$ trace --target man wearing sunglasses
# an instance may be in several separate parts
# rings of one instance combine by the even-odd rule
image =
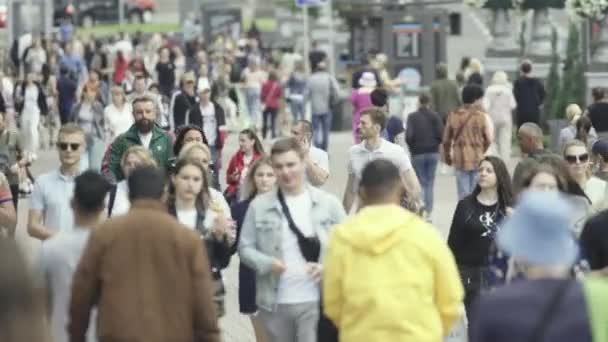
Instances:
[[[58,133],[57,148],[59,153],[60,167],[39,176],[35,183],[31,198],[27,227],[29,236],[41,240],[48,239],[60,230],[69,230],[73,228],[74,221],[72,209],[70,203],[73,194],[74,184],[74,178],[78,175],[80,168],[80,159],[86,147],[84,131],[78,126],[70,122],[62,126]]]

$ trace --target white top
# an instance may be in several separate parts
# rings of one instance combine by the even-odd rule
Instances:
[[[508,123],[512,121],[512,112],[516,107],[517,103],[513,94],[511,87],[507,85],[492,85],[487,88],[483,101],[484,107],[486,109],[492,120],[496,124]]]
[[[214,146],[217,139],[217,124],[215,116],[215,108],[212,102],[208,102],[207,106],[200,105],[200,109],[202,117],[203,123],[203,129],[208,142],[210,146]]]
[[[312,145],[311,144],[309,151],[309,156],[312,162],[317,166],[325,171],[329,173],[330,172],[329,161],[328,153],[327,152]],[[308,179],[308,174],[307,177]]]
[[[252,72],[248,67],[243,70],[243,76],[246,89],[252,89],[261,90],[263,83],[266,81],[267,77],[266,73],[262,69],[258,69]]]
[[[41,285],[48,289],[48,294],[50,306],[52,340],[58,342],[67,342],[69,339],[66,327],[68,322],[68,313],[71,294],[72,278],[90,234],[90,229],[84,228],[77,228],[70,231],[63,231],[43,242],[40,251],[37,265],[40,267]],[[88,329],[87,342],[95,341],[95,326],[96,318],[94,313],[90,319],[90,328]]]
[[[253,154],[248,156],[246,155],[244,155],[243,159],[244,165],[243,170],[242,168],[240,179],[240,184],[244,184],[246,180],[248,171],[249,171],[249,168],[253,159]]]
[[[116,187],[116,193],[112,210],[110,217],[113,217],[122,215],[127,214],[130,209],[131,204],[128,195],[129,191],[128,190],[128,184],[126,179],[117,183]],[[108,204],[109,202],[109,194],[108,196]]]
[[[378,159],[387,159],[394,163],[402,173],[411,169],[412,165],[409,157],[404,149],[400,146],[383,139],[381,139],[381,143],[378,149],[371,151],[366,148],[364,142],[353,146],[349,149],[348,164],[348,171],[350,175],[354,175],[356,179],[355,188],[358,188],[358,183],[361,178],[361,174],[365,166],[371,161]]]
[[[192,230],[196,230],[197,218],[197,211],[194,207],[194,209],[187,210],[183,210],[177,209],[176,212],[178,221],[187,227]]]
[[[148,149],[149,149],[151,140],[152,138],[152,131],[146,134],[138,133],[140,139],[142,143],[142,146]]]
[[[38,102],[39,91],[37,85],[28,85],[25,89],[24,97],[23,102],[24,100],[23,111],[24,113],[33,114],[39,114],[40,110],[38,106]]]
[[[587,182],[584,187],[584,191],[587,196],[591,201],[593,209],[599,211],[608,208],[608,183],[594,176],[592,176]]]
[[[282,241],[283,261],[286,267],[285,271],[280,277],[278,286],[277,303],[282,304],[293,304],[320,301],[319,284],[311,278],[307,272],[307,263],[302,255],[298,244],[296,235],[291,231],[285,218],[283,218]],[[299,195],[293,196],[285,195],[285,200],[290,212],[291,216],[301,232],[306,236],[311,236],[315,233],[311,218],[312,204],[311,196],[308,190]]]
[[[64,175],[57,169],[41,175],[36,180],[30,199],[30,210],[36,210],[42,212],[44,226],[54,231],[63,230],[71,230],[73,227],[73,214],[70,201],[73,196],[74,182],[74,178]]]
[[[131,105],[125,104],[122,110],[119,110],[113,103],[105,107],[104,114],[106,125],[110,133],[108,138],[113,141],[117,136],[127,131],[134,123],[134,119],[132,115]]]

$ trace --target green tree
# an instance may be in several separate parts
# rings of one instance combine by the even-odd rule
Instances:
[[[575,103],[580,105],[584,105],[585,89],[584,67],[582,63],[580,33],[577,24],[571,22],[569,30],[566,57],[564,63],[563,76],[561,82],[560,92],[555,107],[556,113],[559,117],[563,117],[566,107],[570,104]]]

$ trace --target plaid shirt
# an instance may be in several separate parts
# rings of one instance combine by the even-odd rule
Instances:
[[[490,145],[490,139],[487,135],[487,122],[486,115],[481,108],[477,106],[465,105],[448,115],[444,132],[443,145],[444,151],[447,155],[451,155],[453,166],[457,169],[465,171],[471,171],[477,169],[479,163]]]

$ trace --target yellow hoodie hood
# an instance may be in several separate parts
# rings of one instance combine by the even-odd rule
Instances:
[[[369,254],[378,255],[384,253],[400,242],[406,233],[405,228],[411,221],[416,219],[415,215],[407,211],[396,205],[378,205],[364,208],[355,216],[342,225],[347,229],[340,229],[336,230],[336,238],[344,240],[349,245],[358,250]]]

